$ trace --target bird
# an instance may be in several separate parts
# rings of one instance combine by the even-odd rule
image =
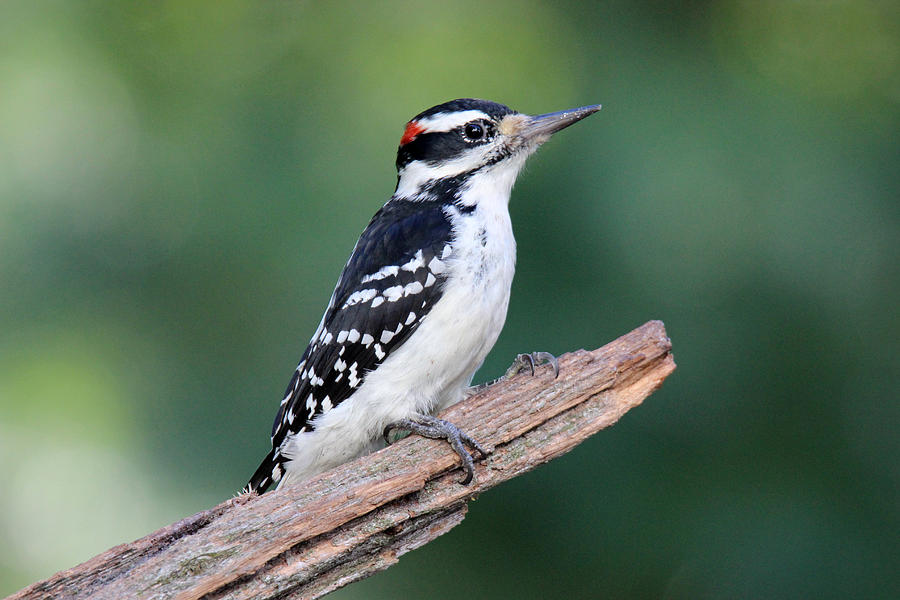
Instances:
[[[396,156],[397,182],[393,195],[376,213],[355,244],[322,317],[284,393],[273,424],[270,450],[242,491],[264,493],[270,486],[293,485],[385,445],[389,432],[399,430],[448,441],[461,460],[466,485],[474,478],[474,461],[466,446],[486,456],[480,444],[454,425],[433,415],[468,396],[473,376],[497,340],[505,321],[516,260],[516,246],[508,207],[512,187],[527,158],[553,134],[600,110],[600,104],[538,115],[522,114],[498,102],[462,97],[426,109],[405,124]],[[533,353],[517,356],[520,367],[550,360],[559,371],[551,354]]]

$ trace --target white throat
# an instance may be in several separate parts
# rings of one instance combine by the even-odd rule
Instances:
[[[397,187],[393,197],[415,199],[425,187],[428,182],[464,174],[487,162],[491,149],[485,145],[455,159],[436,166],[422,161],[415,161],[407,165],[401,170]],[[494,165],[481,169],[472,175],[466,186],[466,190],[463,194],[463,202],[468,205],[474,204],[475,200],[464,200],[471,195],[468,191],[478,187],[475,198],[487,195],[504,197],[507,203],[517,176],[531,152],[520,151]]]

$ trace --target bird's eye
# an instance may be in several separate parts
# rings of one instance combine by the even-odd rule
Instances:
[[[478,141],[484,138],[486,133],[486,128],[482,123],[475,121],[468,123],[464,126],[463,134],[468,141]]]

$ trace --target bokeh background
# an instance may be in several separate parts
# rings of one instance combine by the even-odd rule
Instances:
[[[424,108],[458,96],[485,97],[533,114],[601,102],[603,111],[557,136],[534,157],[516,185],[511,206],[520,250],[507,327],[476,380],[496,377],[518,351],[595,348],[652,318],[665,320],[679,369],[644,405],[567,456],[478,498],[463,525],[383,573],[337,592],[334,598],[621,598],[900,597],[899,295],[900,291],[900,3],[854,0],[816,1],[324,3],[320,2],[7,2],[0,4],[0,544],[0,596],[227,498],[240,489],[266,450],[273,411],[358,234],[393,190],[395,148],[405,121]]]

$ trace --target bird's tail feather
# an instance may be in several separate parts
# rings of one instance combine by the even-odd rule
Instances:
[[[241,492],[247,493],[255,491],[260,494],[266,491],[270,485],[279,481],[284,473],[283,458],[277,452],[274,447],[263,460],[247,484]]]

